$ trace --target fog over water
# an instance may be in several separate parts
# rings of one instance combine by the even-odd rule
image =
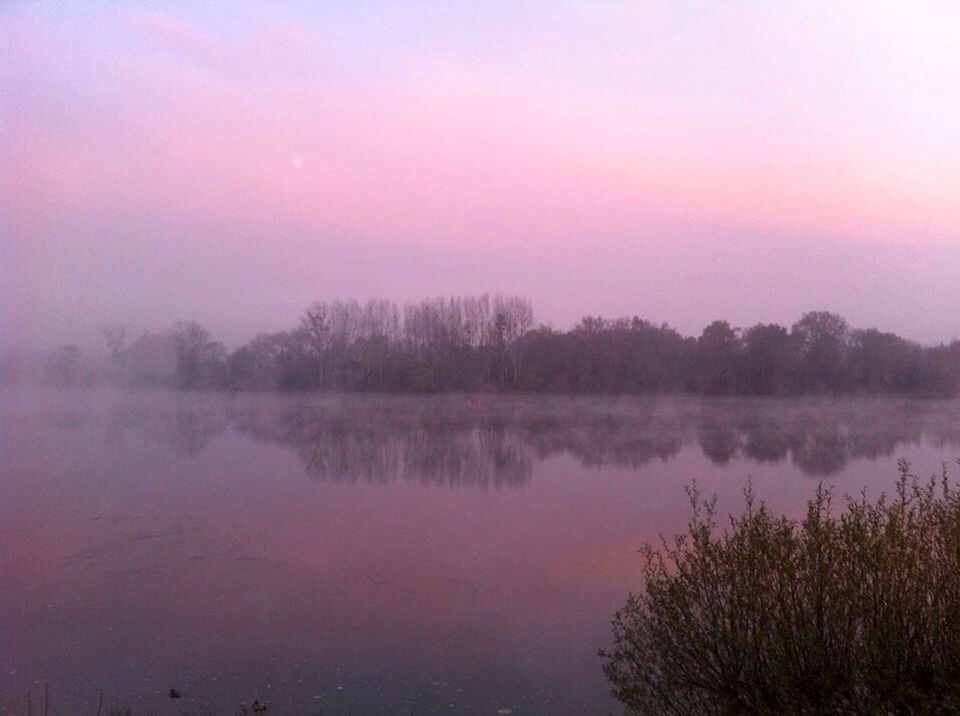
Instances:
[[[140,709],[163,708],[169,688],[225,711],[258,697],[280,711],[321,706],[325,713],[512,709],[517,713],[591,713],[613,709],[595,652],[609,640],[609,616],[639,584],[640,543],[682,529],[688,514],[683,487],[695,478],[703,491],[718,494],[721,510],[736,510],[748,479],[773,508],[797,515],[821,479],[841,495],[890,489],[898,458],[909,459],[923,476],[960,456],[960,402],[887,399],[694,399],[450,396],[425,397],[236,395],[78,391],[46,392],[6,389],[0,395],[0,538],[9,548],[0,553],[1,708],[21,707],[27,689],[48,681],[56,704],[95,706],[99,694]]]

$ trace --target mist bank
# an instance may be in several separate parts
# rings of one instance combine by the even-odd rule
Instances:
[[[476,297],[435,297],[400,306],[387,300],[317,302],[308,307],[291,330],[260,334],[231,352],[197,322],[182,322],[165,331],[135,334],[125,325],[106,326],[102,333],[109,355],[95,360],[75,345],[64,345],[43,356],[7,355],[0,366],[0,380],[67,387],[109,385],[197,390],[360,391],[425,393],[451,391],[737,395],[890,394],[950,397],[960,393],[960,341],[925,347],[885,331],[851,328],[840,315],[824,311],[805,312],[790,328],[770,323],[739,329],[720,319],[707,325],[698,337],[684,336],[666,323],[657,324],[637,316],[610,319],[589,315],[565,332],[537,322],[531,302],[517,295],[483,295]]]

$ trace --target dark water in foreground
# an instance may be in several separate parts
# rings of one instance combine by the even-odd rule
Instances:
[[[95,713],[99,695],[139,710],[165,712],[169,688],[226,714],[255,699],[271,703],[271,713],[507,713],[603,713],[619,710],[608,696],[596,650],[608,643],[610,616],[638,583],[640,543],[683,528],[688,513],[682,486],[695,477],[704,491],[718,493],[721,509],[736,509],[747,478],[776,509],[798,514],[820,479],[828,480],[840,494],[889,489],[895,477],[895,458],[906,457],[924,475],[960,455],[960,403],[895,400],[733,400],[661,399],[310,397],[6,392],[0,403],[0,713],[24,712],[28,688],[36,705],[48,681],[54,713]]]

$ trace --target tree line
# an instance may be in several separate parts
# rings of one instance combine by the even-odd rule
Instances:
[[[164,332],[146,332],[134,338],[124,326],[110,326],[103,331],[110,354],[109,366],[88,366],[76,346],[63,346],[45,358],[44,378],[58,385],[105,381],[131,386],[243,390],[407,392],[480,391],[602,393],[690,393],[707,395],[900,394],[951,396],[960,393],[960,341],[926,347],[879,329],[852,329],[840,315],[824,311],[807,312],[789,328],[772,322],[741,329],[719,319],[706,326],[698,337],[684,336],[666,323],[656,324],[636,316],[613,319],[587,316],[566,332],[536,322],[530,301],[517,295],[483,295],[475,297],[436,297],[402,305],[381,299],[317,302],[308,307],[291,330],[260,334],[231,353],[197,322],[181,323]]]

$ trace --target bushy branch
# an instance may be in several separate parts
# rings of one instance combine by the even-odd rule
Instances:
[[[716,524],[714,502],[705,502],[694,487],[690,492],[694,513],[685,533],[663,543],[659,549],[645,547],[644,592],[632,595],[613,619],[614,648],[601,652],[613,695],[636,714],[955,713],[960,708],[960,498],[944,473],[928,480],[918,479],[902,461],[894,494],[870,500],[864,492],[837,515],[832,509],[832,492],[821,485],[801,521],[776,516],[747,489],[745,510],[721,531]]]

